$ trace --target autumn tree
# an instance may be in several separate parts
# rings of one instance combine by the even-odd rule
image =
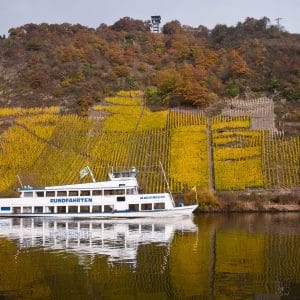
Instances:
[[[145,21],[133,19],[129,17],[126,17],[122,18],[116,22],[111,26],[109,27],[113,30],[118,31],[122,31],[131,32],[138,31],[145,32],[150,31],[150,23],[146,21],[145,23]]]
[[[168,35],[170,35],[182,32],[182,28],[181,24],[178,20],[174,20],[174,21],[169,22],[165,24],[162,28],[162,33]]]

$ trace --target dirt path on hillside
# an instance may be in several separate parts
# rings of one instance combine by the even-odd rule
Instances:
[[[214,166],[213,155],[212,136],[211,122],[211,117],[208,117],[207,128],[207,142],[208,156],[209,174],[209,189],[211,192],[215,192],[214,173]]]

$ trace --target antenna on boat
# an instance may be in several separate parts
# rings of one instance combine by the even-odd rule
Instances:
[[[162,170],[163,176],[166,183],[169,194],[170,194],[171,200],[174,206],[175,206],[175,204],[172,193],[171,192],[170,188],[166,175],[165,171],[161,162],[160,160],[159,162],[160,166]]]
[[[23,187],[23,185],[19,175],[17,175],[18,181],[21,187],[22,189]]]

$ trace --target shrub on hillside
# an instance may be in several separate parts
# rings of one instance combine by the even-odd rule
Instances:
[[[219,198],[215,195],[208,189],[204,188],[198,189],[200,188],[195,187],[195,188],[191,190],[186,193],[184,199],[186,204],[198,203],[200,208],[207,209],[221,208],[221,202]]]

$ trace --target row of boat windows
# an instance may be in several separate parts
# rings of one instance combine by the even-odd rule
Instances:
[[[102,196],[121,195],[125,195],[125,193],[128,195],[137,194],[137,189],[135,188],[129,188],[127,189],[119,189],[97,190],[71,190],[67,191],[63,190],[57,191],[29,191],[23,192],[23,197],[30,198],[35,196],[38,197],[64,197],[71,196],[69,197],[84,196]]]
[[[44,207],[42,206],[38,206],[30,207],[32,206],[16,207],[12,207],[12,213],[18,214],[27,213],[93,213],[112,212],[116,211],[114,205],[95,205],[91,206],[85,205],[80,206],[48,206]],[[128,211],[139,211],[158,210],[165,209],[165,203],[144,203],[142,204],[129,204]],[[1,207],[1,211],[9,212],[11,209],[11,207]]]

